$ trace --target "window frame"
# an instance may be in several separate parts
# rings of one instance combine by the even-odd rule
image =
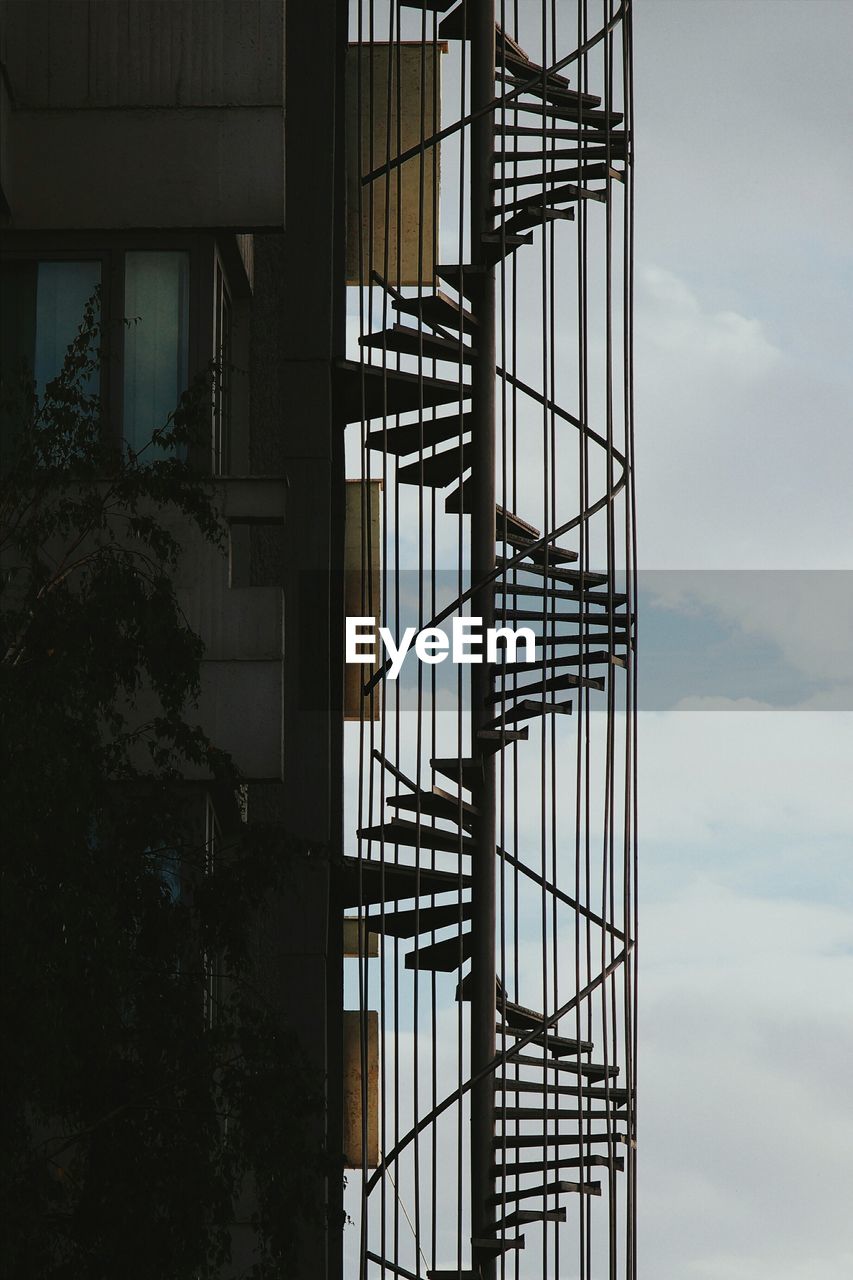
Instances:
[[[220,326],[217,311],[220,289],[227,298],[233,324],[235,290],[226,261],[214,232],[67,231],[59,232],[7,232],[0,261],[99,261],[101,265],[101,322],[102,328],[101,401],[113,444],[118,450],[123,438],[124,362],[126,325],[125,304],[125,255],[134,251],[186,252],[189,259],[189,280],[187,373],[188,385],[209,367],[211,360],[220,356],[215,348]],[[216,410],[211,415],[210,442],[191,451],[190,460],[204,474],[228,474],[226,469],[216,470]],[[228,405],[219,405],[219,416],[230,426],[231,413]],[[223,454],[226,468],[231,441]]]

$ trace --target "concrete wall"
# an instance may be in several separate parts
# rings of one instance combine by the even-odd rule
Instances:
[[[96,0],[3,0],[1,16],[6,33],[2,56],[11,109],[4,112],[6,143],[3,190],[13,226],[25,228],[180,227],[280,227],[283,223],[284,173],[284,0],[126,0],[121,4]]]

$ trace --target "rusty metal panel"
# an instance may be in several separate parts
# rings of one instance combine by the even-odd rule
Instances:
[[[345,616],[373,617],[378,628],[381,616],[380,553],[380,480],[349,480],[346,489],[345,547],[344,557],[345,575],[344,608]],[[358,721],[363,716],[365,720],[380,718],[380,686],[366,699],[362,693],[362,686],[379,664],[378,660],[373,666],[346,664],[344,676],[344,719]],[[375,629],[375,652],[379,651],[378,633]]]
[[[347,279],[349,284],[369,284],[371,268],[383,274],[386,266],[389,280],[396,285],[433,284],[437,249],[438,222],[436,216],[440,182],[438,146],[408,160],[387,179],[383,176],[364,186],[361,179],[387,161],[389,144],[392,158],[417,145],[440,128],[440,55],[447,47],[439,43],[413,44],[352,46],[347,53]],[[359,161],[359,131],[361,136],[361,152]],[[362,257],[359,262],[359,233]]]
[[[376,1168],[379,1163],[379,1061],[378,1012],[343,1011],[343,1080],[344,1094],[343,1117],[343,1139],[344,1167],[349,1168]],[[364,1089],[362,1078],[362,1025],[364,1025],[366,1078]],[[364,1130],[363,1119],[363,1102],[366,1106],[366,1152],[363,1147]]]
[[[360,957],[377,958],[379,954],[379,934],[373,931],[365,931],[364,921],[353,917],[343,919],[343,954],[345,958],[356,958]]]

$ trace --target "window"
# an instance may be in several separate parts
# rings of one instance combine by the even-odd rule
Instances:
[[[2,318],[2,360],[4,377],[13,377],[24,368],[35,380],[38,395],[43,394],[46,384],[59,372],[67,347],[78,330],[86,304],[99,292],[102,281],[101,261],[95,259],[76,261],[70,260],[48,261],[19,260],[2,263],[0,314]]]
[[[66,348],[77,332],[86,302],[99,290],[102,352],[100,375],[90,391],[100,394],[114,434],[136,452],[147,448],[144,457],[164,457],[166,450],[148,445],[153,430],[162,427],[193,378],[215,358],[222,363],[211,414],[211,445],[196,462],[216,474],[226,474],[231,467],[232,381],[230,369],[234,306],[226,270],[214,236],[186,236],[179,240],[150,235],[136,239],[106,235],[101,244],[90,235],[69,236],[62,247],[22,233],[0,267],[0,372],[7,386],[25,366],[40,393],[61,368]]]
[[[124,285],[125,317],[131,324],[124,337],[123,386],[123,439],[136,452],[145,449],[154,430],[163,426],[188,384],[189,340],[189,253],[142,250],[125,253]],[[156,454],[164,456],[165,451],[157,446]]]

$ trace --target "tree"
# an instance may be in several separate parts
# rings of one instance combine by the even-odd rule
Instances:
[[[204,767],[221,794],[235,794],[240,774],[190,718],[198,693],[202,644],[181,615],[172,579],[181,548],[164,515],[177,513],[215,544],[224,538],[209,488],[182,458],[209,422],[212,366],[140,454],[112,445],[96,393],[100,334],[94,298],[58,375],[38,396],[31,380],[4,388],[0,412],[7,448],[0,479],[0,684],[2,855],[2,1020],[7,1033],[3,1069],[2,1199],[4,1272],[8,1277],[148,1280],[216,1276],[227,1259],[236,1202],[249,1184],[260,1257],[252,1275],[282,1274],[298,1218],[317,1212],[304,1191],[322,1159],[311,1122],[320,1098],[291,1035],[254,984],[250,940],[255,912],[306,850],[278,829],[242,823],[210,871],[210,850],[181,780],[188,766]]]

